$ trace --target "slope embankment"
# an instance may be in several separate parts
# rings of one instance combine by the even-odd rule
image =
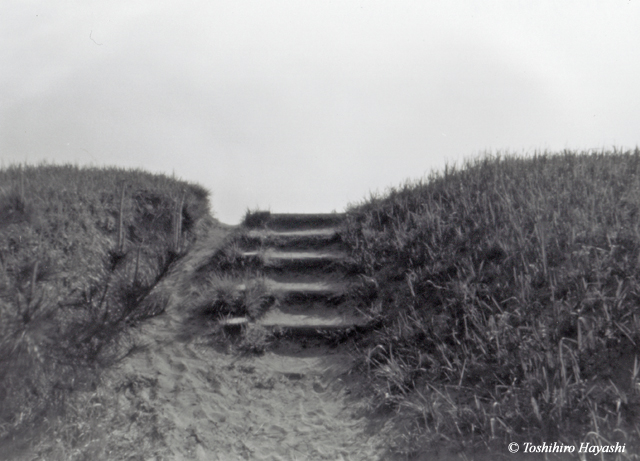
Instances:
[[[271,230],[267,228],[248,230],[213,229],[172,271],[159,288],[173,293],[166,312],[139,325],[131,339],[138,347],[115,368],[105,374],[101,385],[93,390],[77,394],[74,409],[59,418],[47,435],[22,459],[168,459],[231,460],[381,460],[386,449],[379,435],[383,424],[370,419],[361,381],[351,373],[356,352],[349,336],[366,325],[366,320],[355,314],[346,297],[346,287],[352,283],[336,229],[314,224],[312,229]],[[225,268],[225,284],[216,268],[222,260],[234,264]],[[219,315],[232,308],[242,315]],[[260,291],[252,292],[251,285],[259,279]]]
[[[11,456],[9,446],[19,447],[22,441],[28,442],[56,415],[67,410],[69,399],[98,387],[102,372],[120,361],[132,348],[129,333],[134,326],[165,312],[172,294],[159,288],[199,235],[214,224],[208,209],[208,192],[199,186],[159,175],[114,168],[81,168],[71,165],[9,166],[0,170],[0,434],[3,456]],[[64,432],[83,423],[79,420],[57,428]]]
[[[30,428],[41,413],[20,408],[60,408],[58,395],[72,396],[64,412],[47,412],[48,430],[13,452],[13,459],[393,459],[509,459],[508,444],[625,445],[626,451],[611,459],[636,459],[640,443],[637,421],[640,413],[640,226],[640,151],[483,158],[405,186],[350,209],[346,215],[279,215],[249,212],[243,228],[215,228],[186,255],[175,242],[189,243],[202,202],[198,187],[183,195],[181,184],[168,197],[150,187],[132,190],[109,186],[111,192],[92,195],[85,186],[72,190],[59,185],[30,196],[23,184],[45,184],[12,170],[12,185],[0,198],[0,287],[0,312],[7,321],[0,324],[3,382],[0,435],[7,437],[15,427]],[[181,219],[171,217],[184,198]],[[111,370],[97,379],[94,370]]]
[[[375,197],[349,210],[344,236],[352,257],[377,289],[367,294],[366,312],[382,317],[381,327],[361,342],[380,404],[391,404],[397,411],[394,417],[406,435],[406,451],[418,453],[444,446],[477,459],[480,450],[488,451],[487,458],[512,457],[506,448],[513,443],[611,446],[625,443],[628,450],[605,459],[637,459],[640,448],[640,432],[637,425],[640,408],[640,302],[640,226],[640,150],[628,151],[546,154],[527,157],[510,156],[484,157],[389,191],[385,196]]]

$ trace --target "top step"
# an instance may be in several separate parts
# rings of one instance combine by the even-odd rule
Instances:
[[[341,224],[345,217],[345,213],[329,213],[307,214],[277,214],[264,212],[257,214],[252,218],[245,220],[245,225],[250,228],[264,228],[276,231],[289,230],[298,230],[313,229],[333,227]]]

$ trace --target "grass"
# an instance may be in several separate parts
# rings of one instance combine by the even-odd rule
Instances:
[[[527,158],[514,156],[487,156],[401,186],[349,209],[343,237],[372,288],[360,296],[361,307],[384,319],[380,328],[360,341],[363,366],[373,380],[375,409],[390,411],[403,435],[390,442],[407,458],[437,449],[474,457],[480,448],[494,454],[505,453],[508,442],[591,444],[627,443],[623,459],[637,459],[640,446],[640,176],[640,150],[630,151],[542,154]]]
[[[20,433],[26,433],[53,409],[60,410],[74,391],[90,391],[96,388],[102,370],[118,362],[134,347],[128,340],[127,331],[139,322],[162,313],[166,308],[169,295],[157,288],[206,226],[213,222],[208,211],[208,192],[199,186],[142,171],[111,168],[81,168],[74,166],[39,165],[35,166],[10,166],[0,171],[0,437],[6,439]]]
[[[218,273],[213,273],[199,286],[198,290],[193,292],[190,301],[194,314],[218,319],[226,317],[247,317],[253,319],[260,317],[268,307],[275,303],[275,297],[270,294],[263,278],[246,277],[238,278]]]
[[[245,227],[250,228],[258,228],[263,226],[270,219],[271,215],[271,211],[253,210],[247,210],[243,219],[242,223]]]

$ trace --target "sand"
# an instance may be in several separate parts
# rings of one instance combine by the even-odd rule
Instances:
[[[113,372],[112,381],[120,390],[118,400],[119,409],[128,414],[142,413],[128,428],[123,428],[123,437],[139,438],[135,431],[145,431],[146,453],[154,453],[158,459],[237,460],[371,460],[382,459],[383,447],[364,411],[346,372],[350,367],[352,359],[348,351],[297,343],[282,342],[273,350],[260,355],[243,355],[217,350],[209,344],[201,333],[190,336],[181,333],[180,315],[174,312],[144,325],[142,334],[148,345],[146,350],[127,359],[123,366]],[[144,413],[153,414],[153,418],[144,418]]]
[[[167,312],[138,326],[133,337],[136,343],[145,346],[126,358],[116,367],[106,371],[97,389],[77,392],[68,412],[52,423],[42,436],[31,438],[26,449],[13,451],[8,459],[41,460],[270,460],[371,460],[388,459],[380,432],[386,427],[384,421],[369,420],[366,408],[366,393],[362,391],[362,378],[350,372],[354,355],[346,343],[336,347],[318,340],[299,338],[294,341],[281,339],[260,356],[240,353],[214,329],[215,321],[203,319],[191,320],[183,291],[191,289],[194,271],[217,249],[228,231],[219,229],[196,247],[166,281],[166,288],[173,296]]]

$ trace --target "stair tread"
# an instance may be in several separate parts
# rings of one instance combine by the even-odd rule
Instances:
[[[301,312],[295,313],[289,312],[276,308],[269,311],[262,317],[255,322],[264,326],[320,326],[329,327],[346,326],[363,325],[367,323],[366,319],[353,313],[342,313],[338,312],[334,309],[320,308],[316,307],[311,309],[307,309]]]
[[[270,216],[271,219],[294,218],[329,218],[342,219],[347,215],[344,213],[330,212],[332,213],[271,213]]]
[[[239,317],[226,319],[220,323],[226,326],[236,326],[247,325],[251,323],[262,326],[268,329],[314,329],[318,330],[345,329],[367,325],[368,321],[366,318],[353,315],[339,315],[327,316],[316,313],[294,314],[287,313],[274,309],[258,320],[252,321],[246,317]]]
[[[286,271],[269,274],[266,279],[278,283],[315,283],[349,285],[359,282],[356,277],[345,275],[340,272],[293,271]]]
[[[348,287],[348,282],[330,281],[302,282],[280,282],[267,279],[266,284],[273,292],[329,292],[333,293],[338,292],[345,292]]]
[[[329,227],[323,228],[280,231],[265,229],[251,230],[246,234],[250,237],[283,238],[315,237],[331,237],[337,234],[337,228],[333,227]]]
[[[346,258],[346,253],[342,251],[319,251],[315,250],[299,251],[300,250],[294,251],[276,250],[270,248],[265,251],[255,250],[243,251],[243,256],[248,257],[261,255],[267,259],[280,260],[285,260],[289,259],[296,260],[306,260],[304,259],[313,260],[322,259],[341,260]]]
[[[295,282],[285,282],[268,279],[264,279],[264,284],[267,289],[274,293],[298,292],[321,293],[345,293],[351,283],[346,281],[326,280]],[[247,283],[241,283],[236,286],[237,291],[243,291],[247,289]]]

